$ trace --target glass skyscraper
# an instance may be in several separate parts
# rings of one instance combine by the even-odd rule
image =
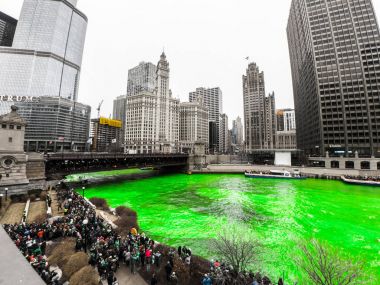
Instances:
[[[12,46],[14,36],[17,24],[17,20],[1,12],[0,13],[0,46]]]
[[[77,97],[84,44],[87,26],[87,17],[77,9],[75,0],[25,0],[17,26],[12,47],[0,47],[0,95],[17,96],[56,96],[76,101]]]
[[[344,154],[349,155],[356,152],[368,156],[380,156],[380,35],[373,5],[370,0],[292,0],[287,30],[292,71],[297,131],[297,146],[308,154],[323,154],[327,151],[331,154]]]

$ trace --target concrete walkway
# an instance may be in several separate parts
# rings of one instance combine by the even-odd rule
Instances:
[[[126,267],[123,263],[117,271],[116,276],[119,283],[119,285],[147,285],[148,283],[144,281],[142,277],[137,273],[135,274],[131,274],[130,269],[129,267]],[[102,280],[103,285],[107,285],[107,280]]]
[[[45,283],[27,261],[1,226],[0,227],[0,242],[1,246],[0,255],[0,285],[44,285]]]

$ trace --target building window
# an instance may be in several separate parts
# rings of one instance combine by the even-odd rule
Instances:
[[[4,124],[2,124],[2,129],[6,129],[6,125]]]
[[[8,142],[11,143],[12,143],[13,139],[12,137],[9,137]]]
[[[17,126],[17,130],[21,130],[21,126]]]
[[[14,129],[14,125],[9,125],[9,129]]]

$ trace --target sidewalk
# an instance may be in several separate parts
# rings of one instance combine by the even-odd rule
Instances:
[[[121,264],[120,268],[117,270],[116,275],[119,285],[146,285],[149,283],[146,283],[143,279],[138,273],[134,274],[131,274],[130,269],[131,268],[127,267],[123,264]],[[107,285],[107,280],[102,280],[103,285]]]

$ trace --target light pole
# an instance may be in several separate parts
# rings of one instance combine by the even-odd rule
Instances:
[[[87,218],[83,220],[84,238],[85,236],[84,242],[85,240],[84,249],[86,254],[87,252],[87,226],[88,222]]]
[[[5,201],[7,201],[8,189],[9,188],[5,188]]]
[[[3,194],[0,194],[0,210],[2,207],[2,200]]]
[[[82,189],[82,197],[84,198],[85,197],[84,194],[85,190],[85,186],[83,186]]]

